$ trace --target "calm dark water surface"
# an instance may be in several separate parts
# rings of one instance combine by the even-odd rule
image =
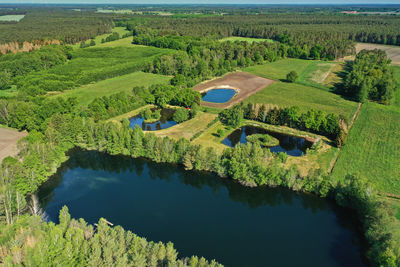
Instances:
[[[172,118],[175,110],[171,109],[163,108],[161,111],[161,116],[160,120],[155,122],[149,123],[144,122],[144,119],[142,115],[137,115],[131,118],[130,119],[130,126],[132,129],[136,126],[134,125],[138,125],[143,129],[141,130],[150,131],[154,131],[168,128],[173,126],[177,124]]]
[[[284,189],[258,188],[246,188],[230,180],[199,172],[188,172],[177,166],[153,163],[146,160],[107,155],[99,152],[74,150],[71,154],[71,158],[59,169],[56,175],[41,187],[38,193],[41,204],[50,220],[58,222],[58,213],[62,206],[67,205],[74,218],[83,218],[90,223],[96,223],[100,217],[104,217],[113,223],[119,225],[153,241],[172,241],[179,252],[179,257],[197,255],[216,260],[228,266],[363,266],[360,251],[360,240],[353,221],[349,219],[350,215],[332,203],[309,194],[298,194]]]
[[[219,89],[213,89],[209,91],[207,91],[205,95],[202,97],[202,101],[210,102],[215,103],[225,103],[229,101],[236,93],[236,91],[232,89],[225,89],[221,88]]]
[[[239,143],[245,144],[247,141],[246,137],[253,134],[268,134],[278,139],[279,141],[279,145],[271,147],[269,147],[270,151],[276,153],[280,152],[284,152],[291,156],[300,156],[305,153],[307,148],[312,148],[312,143],[308,141],[303,138],[292,136],[284,134],[272,132],[258,127],[249,126],[245,126],[236,130],[223,140],[222,143],[229,146],[233,147]]]

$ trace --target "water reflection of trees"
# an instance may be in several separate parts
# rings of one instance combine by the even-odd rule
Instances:
[[[245,187],[234,181],[205,172],[193,171],[186,171],[179,166],[173,164],[157,163],[144,159],[134,159],[124,156],[112,156],[104,153],[93,151],[87,151],[75,149],[70,152],[70,159],[66,162],[58,169],[57,173],[42,186],[39,192],[42,208],[52,199],[55,189],[61,184],[63,175],[70,169],[91,169],[95,171],[104,171],[118,174],[126,172],[130,172],[140,177],[144,175],[154,180],[158,179],[170,182],[177,179],[182,183],[198,189],[210,187],[216,195],[222,190],[227,190],[230,199],[254,209],[260,206],[278,206],[283,204],[290,205],[298,203],[305,209],[311,209],[313,213],[322,210],[326,210],[329,206],[328,202],[310,194],[296,193],[286,189],[261,187],[251,188]]]

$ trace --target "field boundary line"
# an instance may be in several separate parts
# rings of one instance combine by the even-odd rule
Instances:
[[[349,135],[352,128],[358,117],[362,107],[362,103],[359,103],[357,109],[354,114],[350,122],[348,130],[348,135]],[[334,168],[335,167],[341,152],[341,148],[338,148],[338,152],[337,152],[335,157],[331,162],[330,167],[328,171],[328,174],[330,174],[333,172]]]

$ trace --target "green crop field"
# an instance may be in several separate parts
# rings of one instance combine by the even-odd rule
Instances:
[[[334,177],[338,179],[343,179],[347,173],[359,174],[374,183],[379,190],[389,193],[396,194],[400,194],[400,112],[392,108],[373,103],[367,103],[362,106],[361,112],[350,133],[347,143],[343,148],[341,152],[333,173]]]
[[[19,84],[21,88],[26,88],[30,90],[30,86],[35,86],[45,91],[61,91],[69,89],[94,82],[127,74],[142,70],[144,64],[153,60],[155,56],[172,53],[176,51],[151,47],[137,47],[111,47],[101,48],[97,47],[74,50],[72,54],[72,60],[65,64],[57,66],[48,70],[38,72],[34,72],[22,78]]]
[[[294,106],[299,106],[304,112],[312,108],[325,111],[331,113],[341,114],[350,119],[353,115],[357,107],[357,103],[352,101],[346,100],[340,96],[329,92],[312,87],[294,83],[289,83],[277,81],[259,92],[251,96],[244,101],[245,103],[264,104],[268,104],[277,105],[281,107]]]
[[[80,106],[84,106],[88,104],[92,101],[97,97],[109,95],[120,92],[124,92],[131,93],[133,87],[138,86],[143,86],[147,87],[153,84],[159,84],[161,83],[166,84],[169,82],[170,78],[166,76],[140,72],[135,72],[133,73],[105,80],[92,84],[85,85],[75,89],[63,92],[64,93],[52,95],[52,97],[58,96],[71,97],[77,97]]]
[[[219,40],[222,42],[227,41],[245,41],[250,43],[257,42],[274,42],[274,41],[270,39],[252,38],[245,37],[241,37],[231,36],[233,37],[229,37],[225,38]]]

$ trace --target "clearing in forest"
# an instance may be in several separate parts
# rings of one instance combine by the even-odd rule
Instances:
[[[205,82],[198,85],[193,88],[195,90],[202,93],[213,89],[224,88],[230,88],[236,90],[237,94],[229,101],[225,103],[220,103],[202,102],[203,107],[204,106],[216,108],[228,108],[242,101],[248,97],[254,94],[272,84],[275,81],[253,75],[249,73],[243,72],[233,72],[235,73],[230,73],[220,78]]]
[[[230,36],[232,37],[227,37],[219,40],[222,42],[227,41],[233,41],[231,42],[240,41],[245,41],[249,43],[258,42],[267,42],[271,43],[275,41],[271,39],[253,38],[248,37],[244,37]]]
[[[27,133],[23,132],[18,132],[17,130],[6,128],[1,128],[0,126],[0,162],[1,164],[2,160],[8,156],[15,156],[18,154],[17,143],[19,140],[27,135]]]
[[[388,57],[392,60],[392,65],[400,65],[400,47],[398,46],[393,46],[376,44],[362,43],[357,43],[356,46],[356,51],[357,53],[364,49],[367,50],[379,49],[384,51],[386,52]]]

